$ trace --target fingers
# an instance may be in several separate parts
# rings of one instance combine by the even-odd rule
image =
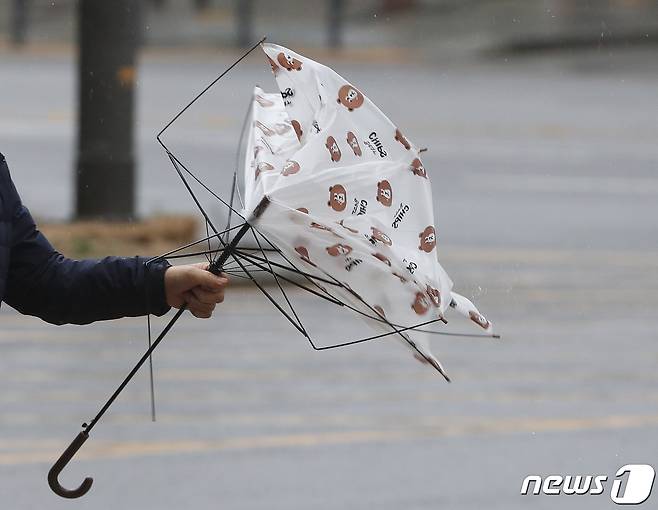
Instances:
[[[223,273],[218,276],[207,271],[208,263],[170,267],[165,273],[165,291],[167,302],[170,306],[178,308],[185,302],[194,316],[200,318],[207,318],[211,316],[216,304],[224,301],[224,291],[229,282],[227,275]]]
[[[191,290],[190,292],[185,293],[184,297],[190,311],[195,317],[200,318],[210,318],[216,306],[215,302],[208,303],[200,301],[194,294]]]
[[[199,302],[207,304],[213,304],[220,303],[224,301],[224,287],[216,290],[207,290],[207,288],[201,287],[196,287],[190,290],[192,294]]]

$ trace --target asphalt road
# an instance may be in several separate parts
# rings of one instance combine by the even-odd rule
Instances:
[[[608,496],[519,496],[522,479],[528,474],[613,474],[624,463],[649,463],[658,469],[658,344],[657,339],[658,273],[658,133],[655,53],[588,54],[461,63],[421,62],[393,53],[389,59],[374,51],[369,59],[332,61],[332,65],[364,90],[416,142],[429,148],[424,161],[434,184],[443,263],[461,292],[476,299],[504,337],[501,341],[436,337],[432,344],[455,382],[447,384],[393,342],[384,340],[324,353],[313,352],[254,289],[235,287],[216,318],[206,321],[185,318],[155,356],[158,422],[150,423],[148,381],[144,372],[130,385],[61,479],[71,487],[90,474],[97,480],[88,497],[75,503],[57,499],[44,482],[50,464],[117,385],[146,345],[145,321],[133,319],[84,327],[53,327],[1,307],[0,498],[2,509],[121,508],[352,509],[615,508]],[[0,140],[23,198],[38,217],[61,219],[71,215],[74,69],[70,58],[59,55],[1,55]],[[228,56],[155,54],[145,58],[141,67],[139,120],[140,204],[141,213],[193,211],[153,137],[178,108],[228,63]],[[273,87],[267,68],[257,57],[241,68],[168,136],[173,148],[220,191],[226,189],[239,128],[252,83]],[[301,295],[295,295],[306,322],[322,343],[337,332],[359,331],[359,321]],[[456,317],[448,325],[453,332],[470,329]],[[656,505],[656,493],[644,506]]]

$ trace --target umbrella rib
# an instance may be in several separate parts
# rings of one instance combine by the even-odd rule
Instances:
[[[286,293],[280,283],[277,275],[275,271],[273,270],[269,260],[265,252],[264,253],[261,249],[261,253],[266,260],[271,273],[273,276],[279,289],[281,292],[289,308],[303,331],[304,336],[309,337],[304,326],[295,309],[289,299]],[[260,249],[262,247],[255,230],[252,226],[251,230],[253,236]]]
[[[179,256],[174,254],[179,252],[205,242],[209,239],[215,238],[219,235],[223,234],[223,232],[219,232],[218,234],[212,234],[182,246],[169,251],[163,254],[153,257],[147,261],[147,265],[155,261],[164,259],[165,258],[179,258],[185,256],[202,255],[206,252],[201,252],[186,254]],[[238,225],[228,230],[234,230],[239,228],[243,225]],[[213,250],[213,252],[218,251],[218,250]]]
[[[310,279],[308,275],[301,271],[280,249],[279,251],[281,257],[301,275],[305,276],[305,277],[309,282],[325,292],[329,293],[321,287],[314,281]],[[274,243],[266,236],[261,232],[259,232],[262,236],[272,248],[277,249]]]
[[[273,261],[269,261],[271,265],[305,277],[311,280],[317,280],[323,283],[340,287],[344,286],[343,285],[316,275],[313,275],[300,270],[293,266],[292,265],[292,269],[279,263]],[[265,259],[252,254],[247,254],[240,250],[235,251],[240,254],[243,258],[265,262]]]
[[[211,243],[209,235],[209,226],[207,221],[205,221],[205,224],[206,234],[208,238],[207,240],[208,252],[206,255],[206,258],[209,264],[211,261],[210,253],[211,247]],[[230,225],[227,225],[225,232],[226,237],[228,235],[229,231],[228,229]]]
[[[229,204],[229,208],[226,228],[228,229],[230,226],[232,217],[234,197],[235,197],[235,192],[237,181],[237,168],[233,174],[233,181],[231,190],[231,194]],[[227,244],[230,240],[228,232],[225,237],[225,241]]]
[[[202,187],[215,198],[220,201],[223,205],[233,210],[234,213],[243,219],[244,222],[248,220],[236,209],[231,207],[228,202],[227,202],[216,193],[191,171],[187,167],[177,156],[169,152],[170,158],[174,158],[178,165]],[[189,186],[186,181],[187,180],[183,179],[186,186],[189,191]]]
[[[393,331],[347,342],[318,347],[308,335],[305,335],[314,350],[320,351],[349,346],[398,334],[412,347],[429,363],[440,372],[443,376],[447,378],[444,372],[441,370],[417,348],[415,344],[402,334],[404,331],[415,330],[420,327],[445,320],[441,317],[410,326],[405,326],[395,325],[378,317],[371,316],[346,303],[333,298],[333,296],[328,297],[321,294],[279,274],[280,278],[298,287],[335,304],[339,304],[359,313],[369,318],[374,319],[387,324],[395,330]],[[375,312],[363,299],[357,296],[357,299],[370,308]],[[249,257],[241,256],[248,259]],[[255,265],[262,267],[258,264]]]
[[[210,219],[207,213],[199,201],[196,195],[190,186],[185,177],[180,170],[179,165],[189,174],[192,175],[174,154],[167,149],[167,154],[173,166],[196,205],[210,227],[217,236],[219,232]],[[225,245],[221,239],[221,237],[218,239]]]
[[[182,109],[171,119],[157,135],[156,139],[164,146],[163,142],[161,141],[161,137],[168,128],[179,118],[198,100],[209,90],[227,74],[253,51],[267,39],[264,37],[255,44],[218,76],[199,93]]]
[[[306,336],[304,331],[299,326],[281,306],[263,287],[253,276],[250,271],[246,269],[240,260],[239,254],[234,251],[230,253],[232,257],[241,267],[244,272],[256,286],[279,311],[301,334]]]
[[[322,294],[322,293],[311,288],[305,286],[298,282],[286,277],[280,273],[276,273],[279,278],[284,281],[304,290],[334,304],[341,306],[345,306],[345,303],[335,298],[327,293],[327,295]],[[260,264],[253,262],[252,264],[264,271],[270,273],[274,273],[274,269],[270,271]]]

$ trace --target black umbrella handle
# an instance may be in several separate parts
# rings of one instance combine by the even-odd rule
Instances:
[[[86,494],[90,489],[93,483],[93,478],[87,476],[77,489],[67,489],[62,486],[58,479],[61,472],[67,465],[73,457],[89,437],[89,435],[85,429],[76,436],[72,442],[50,469],[48,473],[48,483],[53,492],[64,498],[73,499],[78,498]]]

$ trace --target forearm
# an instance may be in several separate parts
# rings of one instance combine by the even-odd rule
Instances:
[[[82,324],[127,316],[137,316],[149,313],[160,315],[168,310],[164,289],[164,273],[168,265],[165,260],[146,266],[146,259],[138,257],[128,258],[111,257],[101,260],[84,260],[78,261],[66,258],[55,250],[35,225],[28,210],[23,206],[16,216],[13,227],[13,240],[7,286],[4,300],[22,313],[37,316],[50,323],[59,324],[69,323]]]
[[[161,315],[169,309],[165,301],[164,284],[164,272],[166,267],[162,262],[146,265],[146,259],[138,257],[130,258],[108,257],[101,260],[71,260],[53,251],[41,268],[35,268],[29,278],[11,278],[6,301],[22,313],[37,316],[50,323],[59,324],[69,323],[80,324],[129,316],[140,316],[149,313]]]

